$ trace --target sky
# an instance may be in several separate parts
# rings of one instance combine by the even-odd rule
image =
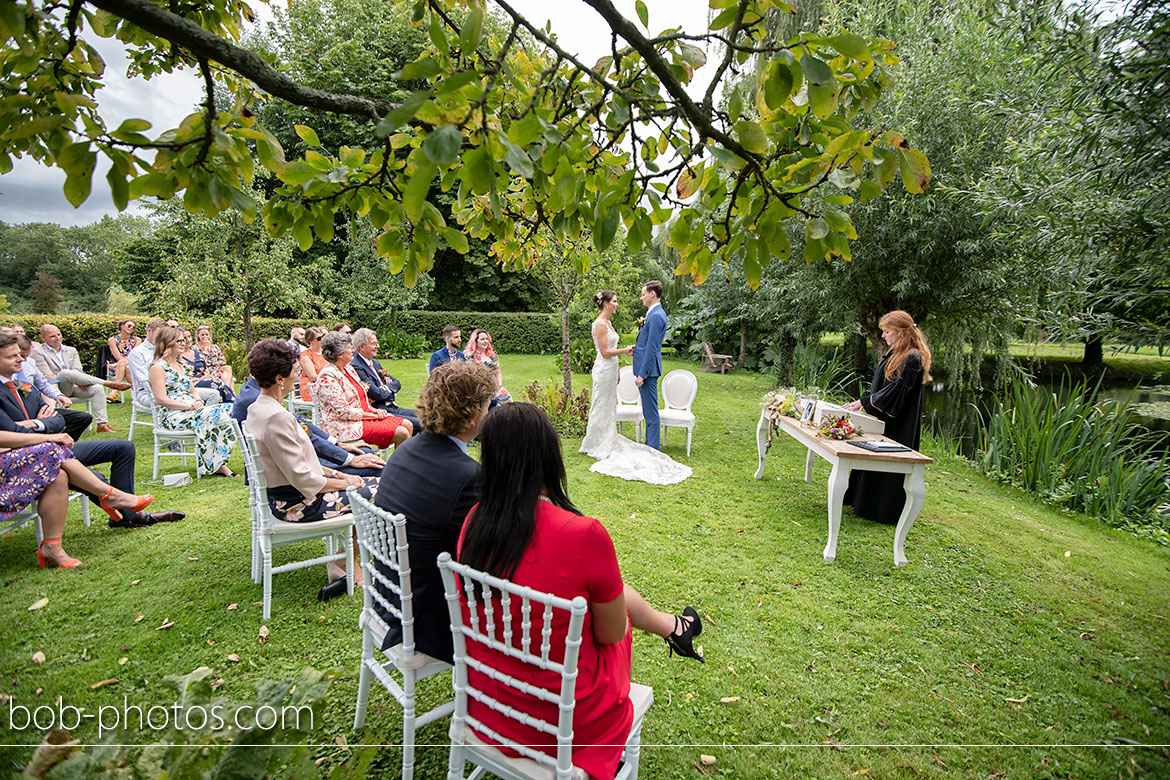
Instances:
[[[107,63],[107,80],[98,97],[107,125],[112,128],[131,116],[145,118],[153,123],[152,134],[176,126],[184,116],[196,110],[202,98],[202,84],[193,72],[165,75],[148,81],[126,78],[127,61],[121,54],[118,42],[89,37]],[[6,223],[49,222],[65,225],[84,225],[118,213],[109,196],[104,177],[108,167],[99,161],[90,198],[76,210],[61,194],[65,176],[58,168],[48,168],[29,158],[15,161],[14,169],[0,177],[0,220]],[[578,0],[509,0],[510,5],[540,27],[548,20],[561,45],[589,64],[610,51],[610,29],[596,12]],[[675,26],[698,34],[707,28],[708,0],[645,0],[653,33]],[[699,95],[706,87],[712,66],[699,70],[688,91]],[[615,0],[615,6],[630,19],[636,20],[633,0]],[[261,10],[260,20],[270,17],[260,3],[253,3]],[[133,202],[127,211],[134,213]]]

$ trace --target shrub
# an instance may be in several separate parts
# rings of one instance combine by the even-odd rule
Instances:
[[[590,406],[590,398],[589,391],[584,389],[575,395],[568,391],[555,378],[549,380],[550,385],[544,389],[537,380],[523,390],[523,400],[542,408],[553,423],[561,437],[580,438],[584,436],[588,421]]]
[[[596,356],[596,348],[592,341],[574,340],[570,345],[570,368],[573,373],[582,374],[590,373]],[[562,354],[558,353],[555,358],[553,365],[554,370],[558,372],[563,371]]]
[[[380,330],[378,334],[379,348],[379,356],[388,359],[408,359],[424,357],[430,352],[426,338],[422,334],[410,333],[399,330]]]
[[[403,311],[388,316],[386,326],[422,336],[431,351],[442,345],[442,329],[448,325],[455,325],[461,329],[465,337],[476,327],[490,331],[496,352],[532,354],[561,353],[561,337],[559,321],[551,314],[541,313]]]

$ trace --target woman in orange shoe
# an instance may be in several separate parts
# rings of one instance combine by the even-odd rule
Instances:
[[[70,485],[101,496],[100,506],[114,518],[118,509],[143,510],[152,500],[152,495],[136,496],[109,486],[73,457],[71,447],[74,441],[65,433],[46,434],[0,431],[0,521],[8,520],[37,500],[44,540],[36,551],[41,568],[51,564],[64,568],[72,568],[82,564],[63,550],[62,543]]]

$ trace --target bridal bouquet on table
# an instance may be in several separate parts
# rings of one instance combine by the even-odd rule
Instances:
[[[774,390],[769,392],[762,398],[761,405],[764,415],[769,421],[768,437],[765,452],[770,450],[774,433],[778,430],[779,418],[784,417],[799,418],[799,412],[796,405],[796,394],[792,391],[780,391]]]
[[[818,437],[840,440],[847,440],[859,434],[857,427],[852,423],[848,414],[838,415],[827,414],[823,416],[817,431]]]

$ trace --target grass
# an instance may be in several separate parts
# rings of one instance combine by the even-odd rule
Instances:
[[[1020,491],[984,478],[964,461],[940,455],[927,471],[927,502],[907,541],[908,567],[893,567],[893,528],[846,517],[835,564],[824,564],[826,464],[817,464],[812,485],[802,482],[804,448],[784,438],[775,442],[762,480],[756,481],[755,427],[766,379],[737,371],[727,375],[700,374],[692,457],[686,458],[684,433],[669,430],[665,451],[696,470],[687,482],[665,488],[595,476],[573,440],[564,441],[571,495],[581,509],[603,520],[613,538],[626,580],[665,610],[693,603],[708,619],[702,637],[708,664],[669,658],[660,638],[635,636],[633,677],[654,687],[655,701],[644,728],[644,778],[931,777],[1109,777],[1166,766],[1166,750],[1131,746],[1170,744],[1170,551],[1080,515],[1045,506]],[[235,701],[251,701],[257,680],[291,678],[304,666],[340,669],[312,737],[326,768],[345,758],[336,740],[394,745],[400,737],[400,711],[375,685],[364,735],[351,731],[360,645],[358,599],[315,602],[323,571],[299,571],[276,576],[269,642],[258,642],[260,589],[249,580],[248,511],[241,482],[207,478],[174,490],[139,478],[139,489],[156,493],[156,507],[189,512],[183,523],[127,532],[69,522],[66,549],[87,563],[78,571],[36,570],[30,529],[0,540],[0,573],[5,581],[0,648],[1,691],[25,706],[63,699],[74,706],[169,703],[175,697],[162,678],[206,665],[226,682],[218,692]],[[446,759],[444,727],[436,724],[419,733],[419,778],[441,777]],[[549,356],[503,356],[509,390],[553,375]],[[377,753],[369,776],[397,777],[401,752],[390,746]],[[410,393],[424,381],[422,360],[388,365]],[[448,692],[440,677],[422,684],[422,705],[432,705]],[[39,733],[0,731],[0,742],[36,743]],[[139,436],[139,474],[149,477],[149,437]],[[11,747],[1,758],[24,764],[32,749]],[[125,431],[127,407],[114,407],[114,424]],[[46,595],[50,604],[34,613],[25,608]],[[127,740],[148,742],[151,733],[130,732]],[[716,756],[715,766],[700,766],[700,753]],[[112,677],[120,682],[93,690],[89,685]],[[49,659],[40,667],[29,660],[39,650]],[[667,360],[667,369],[695,365]]]

